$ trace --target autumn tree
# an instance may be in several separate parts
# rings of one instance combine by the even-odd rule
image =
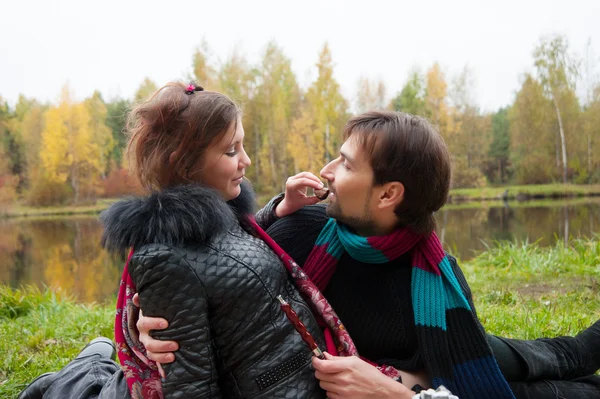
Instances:
[[[452,80],[449,96],[449,121],[445,130],[448,146],[453,156],[453,182],[455,187],[481,187],[487,184],[483,171],[487,165],[487,158],[489,147],[491,143],[491,117],[487,115],[481,115],[474,101],[474,79],[472,70],[466,67]]]
[[[192,58],[192,63],[193,73],[190,80],[192,80],[207,90],[216,91],[221,91],[221,88],[217,71],[212,61],[211,63],[211,54],[210,49],[206,41],[204,39],[201,44],[196,49]]]
[[[63,184],[68,182],[74,194],[73,200],[75,204],[79,203],[80,199],[94,196],[94,184],[102,172],[103,163],[99,146],[93,135],[91,124],[91,116],[85,103],[74,103],[67,85],[62,90],[61,98],[58,106],[50,107],[46,113],[45,129],[42,133],[42,148],[40,154],[40,159],[48,180],[54,183]]]
[[[334,66],[331,52],[327,43],[325,44],[319,54],[318,60],[316,65],[318,74],[316,79],[309,88],[305,96],[307,110],[313,119],[315,128],[314,133],[315,134],[313,151],[318,154],[319,164],[324,165],[330,161],[333,154],[337,153],[337,150],[341,143],[341,131],[346,119],[348,106],[347,102],[342,95],[339,84],[333,75],[334,71]]]
[[[438,63],[436,63],[426,72],[426,89],[425,104],[426,110],[432,122],[440,131],[445,136],[451,133],[451,128],[449,118],[449,111],[447,102],[448,90],[448,85],[445,76]]]
[[[361,113],[373,110],[380,110],[385,109],[386,91],[385,85],[381,79],[373,80],[363,76],[359,78],[356,95],[357,101],[357,109],[358,113]]]
[[[511,154],[510,158],[513,168],[516,183],[523,184],[541,184],[554,180],[556,168],[554,162],[555,145],[553,125],[555,120],[553,107],[550,101],[545,97],[543,85],[530,75],[526,75],[522,85],[509,112],[509,133]]]
[[[157,85],[149,78],[147,76],[140,85],[136,91],[134,98],[135,103],[139,103],[144,101],[150,98],[158,89]]]
[[[574,90],[575,78],[578,72],[578,63],[570,53],[568,41],[565,36],[554,36],[556,37],[542,39],[540,43],[535,49],[533,53],[538,76],[546,94],[552,103],[556,117],[561,146],[562,170],[562,177],[563,183],[567,183],[568,164],[567,153],[567,142],[566,135],[571,133],[566,131],[563,121],[561,103],[567,100],[564,98],[569,92]]]
[[[96,90],[92,96],[84,101],[85,106],[89,115],[89,128],[94,148],[99,152],[95,155],[98,160],[102,177],[103,177],[109,172],[110,156],[115,145],[115,141],[111,129],[107,125],[108,110],[100,93]]]
[[[295,75],[292,70],[290,60],[275,43],[271,42],[267,47],[262,60],[254,104],[256,132],[260,135],[258,153],[254,160],[256,166],[260,171],[259,182],[256,183],[259,189],[272,192],[280,190],[289,174],[289,159],[287,151],[287,140],[294,118],[297,116],[300,98],[300,91]]]

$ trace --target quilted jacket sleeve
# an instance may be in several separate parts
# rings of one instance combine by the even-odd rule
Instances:
[[[256,222],[262,229],[266,230],[274,223],[279,219],[275,214],[275,209],[279,203],[284,199],[284,193],[281,193],[271,199],[265,206],[256,213],[255,218]]]
[[[139,294],[141,307],[145,315],[166,318],[169,323],[169,328],[162,331],[156,331],[152,334],[155,338],[163,340],[176,340],[181,348],[175,353],[175,362],[163,365],[166,375],[163,385],[164,398],[222,398],[218,385],[215,358],[211,344],[206,295],[201,281],[187,260],[166,246],[152,246],[135,253],[130,262],[130,272]]]

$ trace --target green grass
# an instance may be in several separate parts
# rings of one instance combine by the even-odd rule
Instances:
[[[34,378],[41,373],[60,369],[80,351],[90,339],[100,335],[113,338],[114,304],[102,306],[94,304],[83,305],[74,303],[73,299],[59,292],[43,291],[29,287],[17,291],[6,287],[0,287],[0,398],[13,398]]]
[[[567,245],[560,241],[553,247],[542,247],[534,243],[496,243],[486,252],[461,265],[474,293],[474,299],[479,316],[488,332],[509,337],[529,339],[544,336],[573,335],[600,318],[600,237],[573,240]],[[113,338],[114,302],[103,306],[75,304],[73,299],[63,294],[29,288],[18,290],[0,287],[0,397],[15,397],[28,382],[41,373],[60,369],[91,339],[99,335]]]
[[[600,185],[579,185],[569,184],[565,185],[557,183],[555,184],[533,185],[522,185],[478,188],[452,189],[450,193],[453,202],[454,201],[498,200],[504,191],[508,189],[508,199],[516,199],[518,194],[524,195],[533,198],[554,198],[577,197],[596,195],[600,195]]]
[[[471,287],[479,317],[489,333],[518,338],[534,338],[543,336],[570,335],[576,333],[600,318],[600,239],[596,237],[592,239],[574,239],[566,246],[561,240],[553,247],[542,247],[535,243],[499,243],[462,266]]]

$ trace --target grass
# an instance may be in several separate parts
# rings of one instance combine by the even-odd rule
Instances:
[[[0,287],[0,398],[14,398],[30,381],[43,372],[58,370],[71,360],[92,338],[100,335],[113,337],[114,303],[103,306],[93,304],[76,304],[71,297],[60,292],[42,291],[31,287],[15,290],[5,287]]]
[[[571,240],[567,246],[560,240],[554,247],[543,247],[535,243],[514,243],[508,242],[498,243],[462,266],[471,287],[479,317],[489,333],[516,338],[531,338],[560,335],[573,335],[600,318],[600,238],[596,237],[592,239],[581,239]]]
[[[559,242],[553,247],[542,247],[535,243],[496,243],[475,258],[461,265],[473,291],[475,304],[480,318],[488,332],[508,337],[529,339],[543,336],[574,335],[600,318],[600,238],[570,240],[569,245]],[[15,397],[28,382],[41,373],[60,369],[92,338],[99,335],[113,337],[114,302],[103,306],[77,304],[67,295],[29,288],[17,290],[0,286],[0,397]]]
[[[452,201],[469,201],[492,200],[498,200],[504,191],[508,189],[508,200],[517,199],[518,194],[528,199],[581,197],[585,196],[600,195],[600,185],[579,185],[569,184],[565,185],[558,183],[553,184],[535,185],[523,185],[477,188],[452,189],[450,193]]]

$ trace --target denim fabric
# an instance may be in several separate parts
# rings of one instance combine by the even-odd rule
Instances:
[[[118,398],[129,399],[130,395],[122,372],[118,364],[109,359],[101,358],[100,355],[95,354],[86,357],[73,360],[56,374],[52,376],[54,381],[43,395],[43,399],[62,399],[66,398],[73,399],[114,399]]]

